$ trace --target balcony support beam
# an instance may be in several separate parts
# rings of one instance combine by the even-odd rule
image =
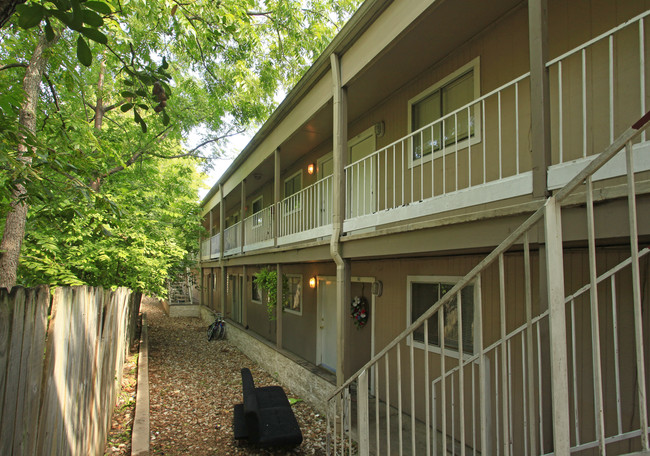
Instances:
[[[282,330],[283,302],[283,269],[282,264],[278,263],[276,267],[277,274],[276,291],[277,289],[276,298],[276,343],[277,349],[282,349]]]
[[[531,125],[533,181],[533,197],[547,197],[547,170],[551,163],[550,130],[550,109],[548,71],[546,64],[548,60],[548,41],[547,0],[528,0],[529,32],[530,80],[531,118]]]
[[[273,221],[274,247],[278,245],[279,222],[281,191],[281,163],[280,150],[279,148],[274,151],[274,202],[275,212],[273,217]]]
[[[219,260],[222,261],[224,252],[224,246],[225,214],[225,200],[223,190],[223,184],[219,184],[220,204],[219,203],[220,209],[220,237],[219,241],[220,243],[219,256]]]
[[[244,236],[244,223],[246,204],[246,181],[244,178],[241,183],[240,214],[240,252],[243,254],[245,241]]]

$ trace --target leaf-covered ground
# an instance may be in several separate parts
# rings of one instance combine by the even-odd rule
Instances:
[[[121,390],[118,396],[117,401],[112,417],[112,424],[108,435],[105,451],[105,456],[127,456],[131,454],[131,444],[132,426],[135,413],[135,404],[137,380],[137,374],[139,343],[139,332],[135,344],[131,348],[124,362]]]
[[[233,437],[232,422],[233,406],[242,401],[240,368],[250,367],[257,386],[279,384],[272,377],[227,341],[207,341],[205,324],[197,318],[168,318],[153,300],[145,298],[141,309],[146,312],[149,329],[149,362],[151,455],[274,455],[287,454],[286,450],[271,451],[237,443]],[[292,406],[303,433],[303,443],[288,453],[304,455],[325,455],[325,418],[313,410],[304,400]],[[289,389],[285,388],[289,398],[297,398]]]

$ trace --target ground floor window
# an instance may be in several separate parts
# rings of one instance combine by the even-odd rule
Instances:
[[[296,274],[286,274],[287,282],[287,286],[288,290],[287,297],[283,299],[283,309],[293,313],[302,314],[302,275]]]
[[[461,277],[417,276],[409,276],[407,290],[407,326],[415,321],[440,299],[451,290]],[[474,309],[475,295],[478,291],[476,283],[472,283],[466,286],[461,292],[462,324],[462,345],[464,354],[474,354]],[[442,312],[444,317],[443,324],[443,335],[446,350],[458,351],[459,340],[458,322],[459,318],[457,297],[455,296],[447,302]],[[428,346],[433,351],[439,351],[440,343],[440,338],[438,317],[441,313],[436,313],[428,322]],[[424,327],[422,326],[413,333],[413,342],[416,347],[424,348]]]

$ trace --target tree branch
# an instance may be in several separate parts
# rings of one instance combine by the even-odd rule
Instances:
[[[25,63],[11,63],[13,64],[8,64],[1,66],[0,67],[0,71],[1,71],[13,68],[27,68],[29,64]]]

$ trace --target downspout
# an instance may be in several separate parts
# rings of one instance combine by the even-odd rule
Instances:
[[[330,242],[330,254],[336,265],[337,273],[336,285],[337,289],[336,293],[337,299],[336,307],[337,349],[337,358],[336,375],[337,385],[342,385],[345,380],[345,375],[346,319],[345,307],[348,300],[349,291],[350,269],[349,262],[342,257],[340,238],[342,234],[345,209],[344,169],[347,146],[347,117],[346,92],[341,83],[340,58],[335,54],[331,54],[333,105],[333,198],[332,225],[332,234]]]

